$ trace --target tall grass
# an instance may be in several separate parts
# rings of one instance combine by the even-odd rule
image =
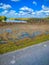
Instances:
[[[4,44],[0,44],[0,54],[6,53],[12,51],[16,50],[29,46],[41,43],[42,42],[49,40],[49,34],[42,34],[44,35],[40,35],[33,38],[27,38],[20,40],[16,42],[11,42],[9,41],[8,43]]]

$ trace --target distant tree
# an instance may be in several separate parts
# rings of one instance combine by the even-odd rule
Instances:
[[[1,22],[6,21],[7,17],[3,16],[0,16],[0,20]]]

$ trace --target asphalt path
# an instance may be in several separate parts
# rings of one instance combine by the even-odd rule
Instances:
[[[23,49],[22,49],[15,51],[11,52],[1,55],[0,56],[0,65],[49,65],[49,41],[48,41],[35,45],[30,46]]]

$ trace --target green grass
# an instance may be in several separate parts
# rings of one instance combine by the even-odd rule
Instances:
[[[42,34],[44,35],[39,35],[39,36],[32,38],[34,39],[28,38],[26,38],[22,40],[18,40],[20,41],[13,43],[15,42],[10,42],[9,40],[9,43],[5,44],[0,44],[0,54],[6,53],[12,51],[16,50],[29,46],[36,44],[38,44],[45,41],[49,40],[49,34],[45,35],[47,34]]]

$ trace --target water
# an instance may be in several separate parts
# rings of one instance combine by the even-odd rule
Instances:
[[[34,34],[30,34],[27,32],[22,32],[20,36],[17,37],[20,39],[22,39],[27,37],[30,38],[34,38],[34,37],[42,34],[42,32],[40,31],[36,31],[34,32],[32,33]]]
[[[24,39],[22,38],[30,37],[30,34],[26,32],[22,32],[20,36],[19,35],[19,39]]]
[[[12,29],[8,28],[4,29],[0,29],[0,34],[2,34],[6,32],[8,33],[12,33]]]
[[[39,31],[37,31],[33,33],[35,36],[40,35],[42,33]]]
[[[46,31],[45,34],[49,34],[49,31]]]
[[[8,28],[5,30],[5,32],[12,33],[12,30]]]
[[[38,36],[42,34],[42,32],[41,31],[35,31],[35,32],[33,32],[32,34],[29,34],[29,32],[21,32],[21,33],[20,32],[15,34],[15,33],[14,34],[12,33],[13,32],[11,28],[6,28],[6,29],[0,29],[0,34],[2,34],[2,33],[8,33],[13,35],[19,39],[23,39],[23,38],[34,38],[35,36]],[[49,34],[49,31],[45,31],[44,34]],[[14,38],[11,37],[11,38],[9,38],[9,40],[13,40]],[[16,31],[16,28],[14,29]],[[10,37],[10,36],[9,36]]]
[[[27,23],[27,21],[19,20],[8,20],[7,18],[6,22],[16,22],[21,23],[19,22],[26,23]]]

